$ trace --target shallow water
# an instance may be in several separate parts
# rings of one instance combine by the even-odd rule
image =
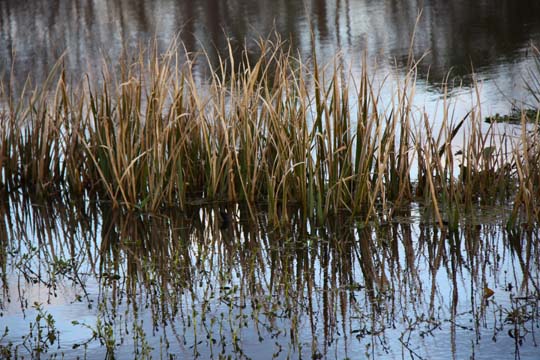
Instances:
[[[42,358],[58,356],[98,359],[113,355],[117,358],[170,358],[311,358],[456,358],[537,358],[538,348],[540,260],[538,230],[506,232],[502,223],[506,212],[481,210],[463,217],[459,233],[438,229],[420,207],[412,207],[393,223],[364,224],[338,219],[328,221],[324,227],[312,227],[291,210],[290,227],[276,229],[269,225],[263,212],[255,222],[244,209],[230,206],[231,224],[223,224],[213,208],[197,208],[168,215],[122,214],[106,209],[71,209],[65,205],[53,208],[31,207],[3,213],[3,266],[2,327],[10,330],[0,341],[1,351],[29,359],[42,349]],[[45,327],[49,314],[54,324]],[[47,340],[48,334],[55,334],[54,341]],[[486,287],[495,292],[489,297]]]

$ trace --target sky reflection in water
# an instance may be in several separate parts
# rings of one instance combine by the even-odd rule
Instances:
[[[4,224],[11,224],[4,233],[8,241],[1,250],[8,255],[5,269],[2,325],[9,327],[9,334],[0,342],[4,347],[11,341],[23,355],[38,342],[27,331],[38,315],[32,306],[35,301],[42,303],[45,314],[52,314],[60,334],[60,348],[56,343],[49,345],[47,354],[61,353],[72,356],[85,354],[83,346],[72,350],[73,345],[87,342],[89,358],[102,358],[107,349],[92,337],[92,328],[111,326],[114,354],[120,358],[133,356],[133,350],[184,357],[218,358],[220,354],[236,357],[265,358],[309,357],[320,354],[332,358],[401,358],[403,354],[428,358],[469,358],[473,353],[479,358],[511,357],[518,353],[524,360],[537,354],[538,298],[531,297],[538,285],[539,273],[538,231],[508,234],[500,224],[505,213],[477,214],[463,220],[459,233],[442,232],[416,207],[403,214],[403,222],[368,226],[338,219],[329,221],[324,228],[312,228],[293,213],[290,227],[278,231],[270,228],[263,213],[257,222],[250,221],[246,209],[230,208],[234,221],[224,228],[214,209],[195,209],[171,216],[123,215],[103,208],[104,213],[64,208],[29,208],[25,216],[4,213]],[[485,299],[486,286],[495,291],[494,295]]]

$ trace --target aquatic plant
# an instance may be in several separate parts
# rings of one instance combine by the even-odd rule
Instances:
[[[287,222],[289,206],[299,207],[306,218],[322,223],[330,214],[346,213],[368,221],[377,211],[392,216],[399,207],[419,200],[429,203],[440,226],[456,223],[459,213],[477,203],[515,202],[516,215],[531,223],[538,220],[538,207],[533,199],[538,199],[538,147],[530,145],[539,134],[523,130],[522,141],[511,141],[491,128],[483,132],[481,110],[478,105],[463,119],[452,119],[449,103],[445,101],[442,119],[432,119],[412,107],[415,89],[416,64],[411,62],[409,71],[396,85],[392,100],[382,99],[381,91],[364,63],[360,74],[354,74],[339,56],[327,64],[320,64],[314,52],[309,62],[296,55],[283,41],[260,40],[258,58],[246,55],[238,60],[230,43],[228,57],[223,57],[208,79],[197,79],[194,67],[206,59],[204,55],[187,54],[185,62],[178,60],[176,46],[161,54],[153,47],[142,50],[134,60],[126,56],[119,64],[104,63],[101,79],[86,76],[79,81],[70,80],[59,62],[44,83],[31,88],[30,81],[18,98],[9,91],[2,91],[4,106],[0,115],[0,157],[1,187],[5,197],[20,194],[45,203],[55,198],[110,203],[112,207],[130,210],[159,211],[170,206],[185,209],[188,204],[202,204],[220,201],[245,204],[254,216],[253,206],[264,203],[274,224]],[[454,145],[457,136],[463,136],[462,146]]]

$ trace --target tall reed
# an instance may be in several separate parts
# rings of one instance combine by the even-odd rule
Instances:
[[[528,146],[531,133],[524,129],[522,142],[513,142],[481,127],[481,109],[477,105],[464,119],[453,119],[447,102],[437,128],[427,114],[419,114],[413,107],[416,78],[415,63],[397,85],[391,100],[384,98],[364,59],[359,75],[338,55],[328,64],[321,64],[314,52],[309,64],[282,41],[259,40],[259,56],[253,57],[245,50],[239,59],[231,43],[228,54],[216,64],[206,64],[213,70],[206,80],[198,80],[196,68],[209,59],[203,54],[188,54],[180,60],[176,44],[162,54],[152,47],[142,50],[132,62],[126,55],[119,63],[104,63],[100,78],[85,76],[78,82],[69,82],[60,61],[44,83],[16,97],[4,90],[0,132],[0,166],[2,186],[8,194],[18,190],[44,200],[54,196],[77,197],[84,200],[102,201],[131,210],[158,211],[163,208],[220,201],[245,203],[254,216],[254,206],[264,204],[274,224],[288,220],[288,206],[299,207],[305,217],[321,223],[329,216],[345,213],[369,220],[374,213],[381,211],[391,216],[398,207],[422,199],[432,205],[438,223],[442,226],[458,217],[460,211],[478,203],[496,203],[515,193],[515,207],[523,210],[528,222],[538,218],[538,207],[534,199],[538,197],[538,147]],[[461,148],[453,145],[459,134],[465,134]],[[459,149],[462,161],[455,160]]]

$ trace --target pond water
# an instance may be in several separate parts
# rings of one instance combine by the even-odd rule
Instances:
[[[88,204],[85,199],[66,199],[45,205],[11,194],[0,201],[0,264],[2,291],[0,298],[0,358],[225,358],[318,358],[461,359],[538,358],[540,252],[538,227],[522,226],[509,231],[505,227],[510,208],[478,208],[460,219],[459,231],[442,227],[417,203],[389,222],[381,217],[368,224],[345,216],[328,219],[323,226],[315,226],[291,208],[288,226],[273,228],[262,209],[254,220],[242,206],[219,204],[155,214],[114,212],[108,204]],[[514,105],[537,106],[524,86],[535,63],[530,46],[540,44],[540,2],[532,0],[514,1],[373,0],[235,1],[218,0],[18,1],[0,1],[0,78],[18,92],[29,76],[39,84],[61,56],[69,75],[98,74],[104,57],[113,62],[155,38],[161,51],[167,49],[177,36],[188,53],[206,52],[211,64],[216,65],[231,41],[234,52],[244,44],[256,56],[255,37],[279,34],[305,59],[311,59],[314,49],[321,63],[331,61],[339,51],[357,72],[364,52],[378,79],[399,78],[407,72],[410,53],[418,60],[415,106],[435,114],[445,93],[442,83],[450,83],[450,96],[456,104],[455,116],[460,118],[479,102],[484,115],[509,112]],[[232,220],[222,221],[220,209],[230,214]],[[205,69],[201,65],[198,75],[203,78]]]
[[[481,210],[463,219],[460,231],[452,232],[438,228],[419,206],[412,206],[394,223],[367,224],[339,219],[329,220],[324,227],[312,227],[293,212],[290,225],[277,231],[269,225],[263,212],[254,222],[246,210],[233,206],[226,209],[232,220],[224,225],[216,208],[198,208],[168,215],[123,214],[109,209],[75,208],[59,204],[49,207],[26,206],[3,211],[2,244],[3,267],[2,328],[8,330],[0,342],[2,354],[20,358],[42,357],[91,358],[224,358],[314,358],[465,359],[537,358],[540,299],[531,295],[539,290],[540,260],[538,229],[506,232],[500,224],[506,213]]]
[[[309,58],[315,48],[321,61],[329,61],[339,50],[358,67],[364,51],[382,76],[398,74],[406,68],[411,41],[414,33],[413,53],[416,59],[424,58],[418,65],[417,95],[422,103],[440,98],[441,84],[449,75],[450,83],[469,85],[474,79],[482,84],[481,101],[485,115],[508,112],[514,102],[529,101],[522,81],[533,64],[530,58],[530,46],[540,42],[540,4],[534,0],[497,1],[435,0],[300,0],[292,1],[230,0],[181,1],[117,0],[113,1],[93,0],[14,1],[8,0],[0,2],[0,73],[11,80],[16,88],[20,88],[29,75],[38,79],[43,77],[64,52],[64,66],[78,76],[99,68],[103,56],[113,60],[118,58],[124,50],[132,50],[156,37],[161,49],[167,48],[178,34],[185,49],[191,53],[205,50],[214,64],[219,54],[227,54],[227,39],[234,44],[250,43],[250,39],[265,37],[274,32],[289,40],[304,59]],[[453,94],[463,98],[465,107],[470,104],[471,94],[466,91]]]

